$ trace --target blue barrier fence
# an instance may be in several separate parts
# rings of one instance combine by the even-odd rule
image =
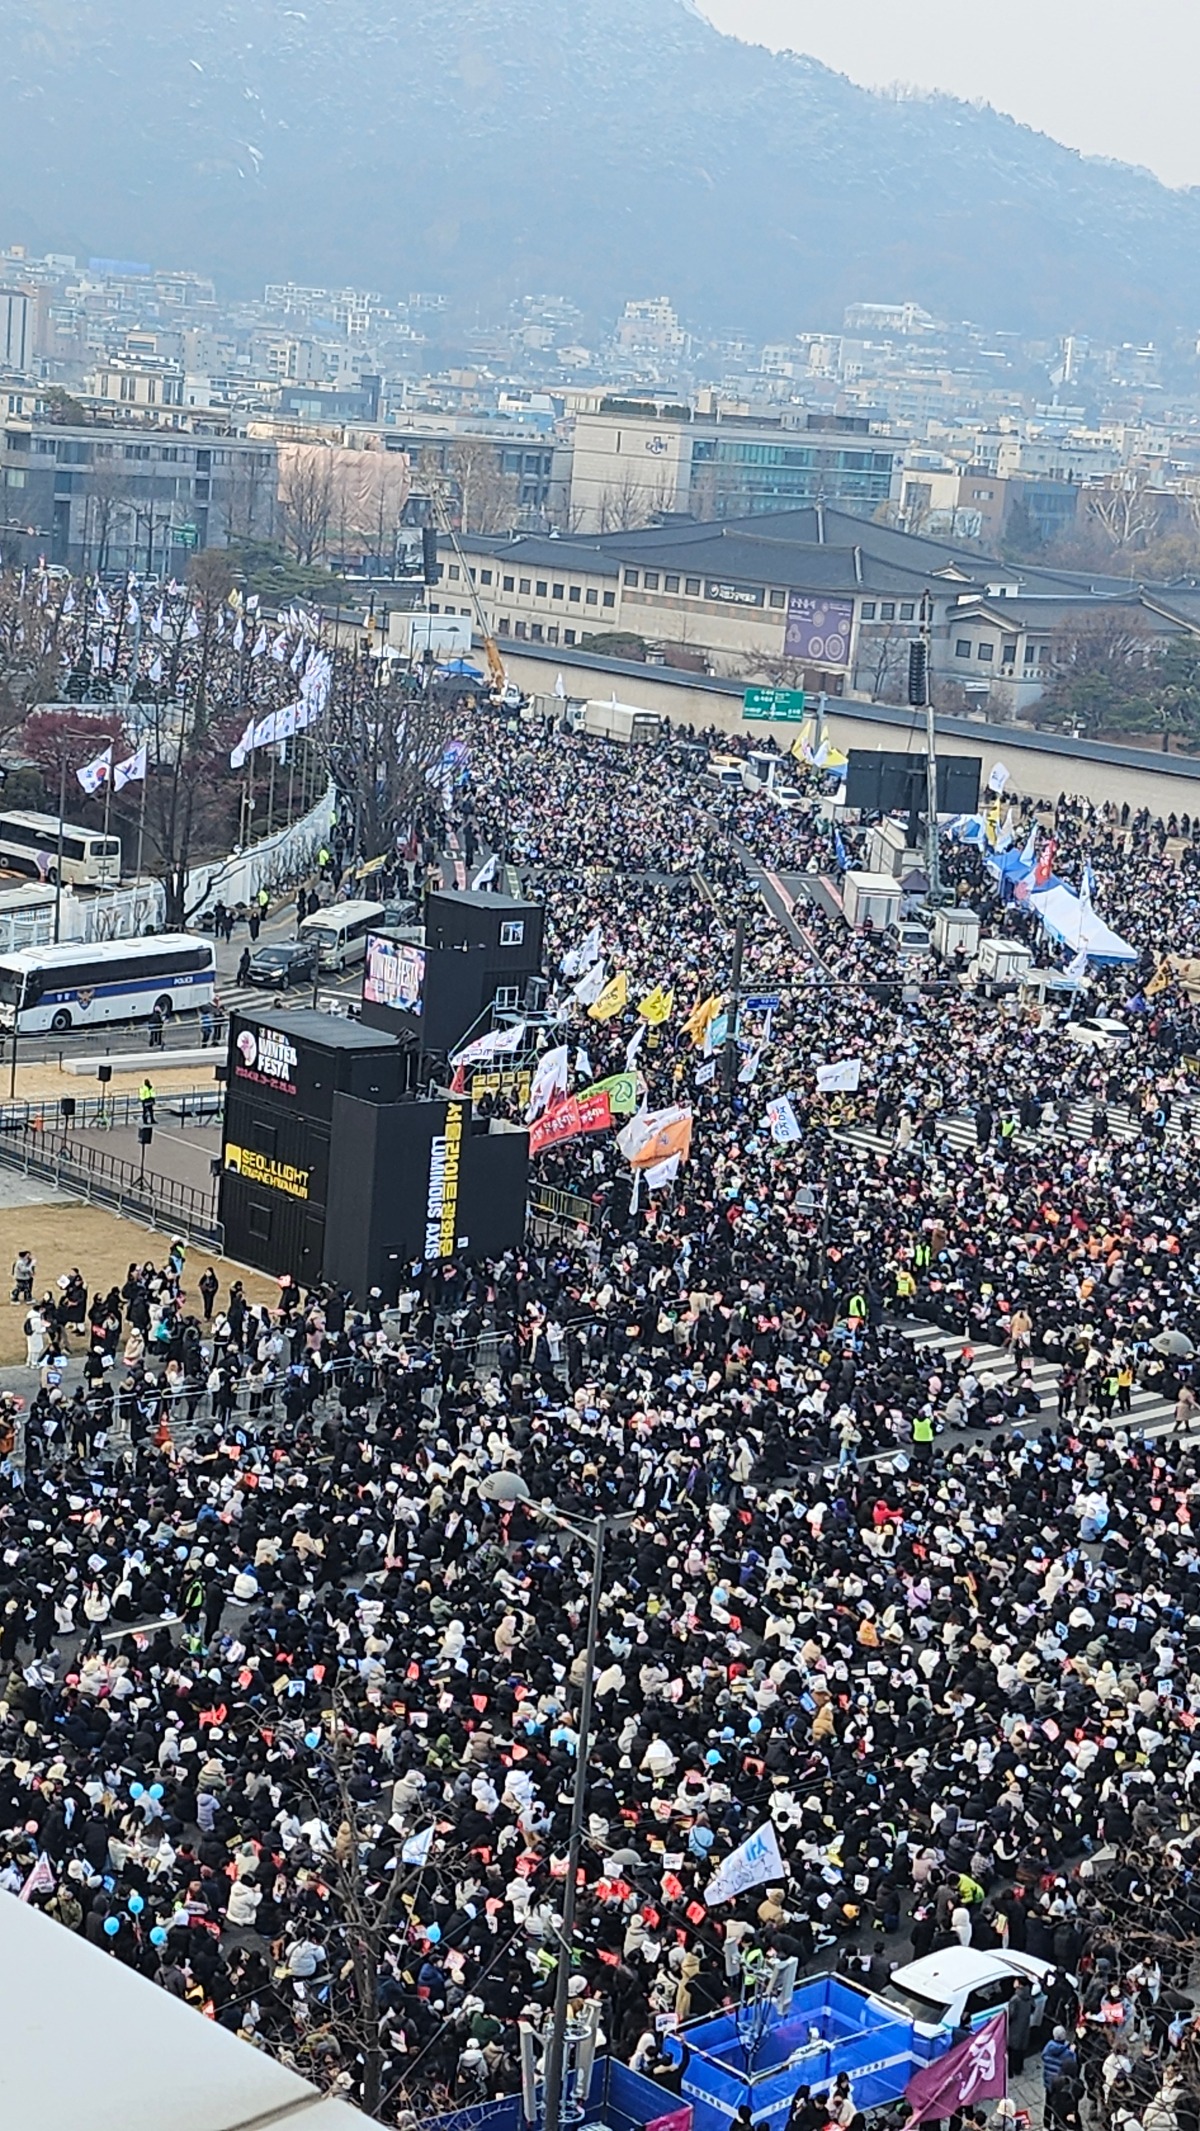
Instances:
[[[837,1976],[819,1976],[798,1986],[789,2013],[773,2022],[755,2047],[744,2047],[732,2012],[691,2023],[664,2040],[667,2056],[683,2066],[681,2099],[694,2106],[694,2131],[726,2131],[739,2106],[750,2104],[756,2130],[781,2131],[797,2088],[801,2085],[824,2090],[843,2072],[849,2076],[856,2107],[866,2111],[901,2097],[915,2066],[950,2043],[930,2045],[915,2036],[912,2023]]]

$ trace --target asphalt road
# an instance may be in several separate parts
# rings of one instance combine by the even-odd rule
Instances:
[[[149,1043],[145,1023],[126,1025],[111,1022],[100,1028],[75,1030],[59,1035],[25,1036],[18,1043],[18,1064],[56,1062],[61,1058],[119,1056],[146,1051]],[[232,941],[217,943],[218,995],[226,1012],[231,1006],[250,1002],[268,1003],[273,995],[269,991],[235,986],[236,971],[244,948],[251,944],[245,924],[237,925]],[[171,1050],[195,1048],[199,1041],[198,1018],[193,1015],[179,1018],[164,1030],[163,1063],[167,1063]],[[275,910],[261,928],[260,942],[293,940],[296,933],[294,900]],[[322,978],[320,992],[357,1000],[361,991],[361,969],[356,967],[340,978]],[[9,1047],[5,1041],[3,1063],[9,1063]],[[305,993],[296,991],[296,1003],[304,1003]]]

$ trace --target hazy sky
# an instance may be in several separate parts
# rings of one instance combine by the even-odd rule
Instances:
[[[1200,63],[1200,9],[1194,0],[1142,0],[1135,10],[1124,0],[1009,0],[999,9],[964,7],[960,0],[771,0],[693,0],[717,27],[755,42],[806,52],[868,87],[904,83],[981,100],[1087,153],[1112,156],[1150,168],[1168,184],[1200,184],[1200,132],[1193,117]]]

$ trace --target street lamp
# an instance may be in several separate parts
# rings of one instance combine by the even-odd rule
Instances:
[[[566,1878],[551,2030],[543,2077],[543,2131],[559,2131],[563,2121],[576,2122],[583,2116],[587,2096],[564,2095],[564,2081],[577,1884],[587,1802],[589,1753],[605,1549],[608,1534],[626,1528],[636,1520],[633,1511],[576,1520],[548,1503],[535,1504],[522,1475],[504,1467],[486,1475],[478,1491],[484,1500],[503,1506],[528,1505],[533,1515],[542,1517],[584,1541],[592,1551],[592,1567],[585,1653],[585,1671],[581,1692]]]

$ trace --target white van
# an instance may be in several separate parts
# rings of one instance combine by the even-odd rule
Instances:
[[[302,922],[299,935],[302,940],[314,942],[317,946],[319,967],[324,971],[339,972],[365,959],[368,933],[379,928],[384,916],[384,906],[379,902],[359,900],[336,903],[313,913]]]

